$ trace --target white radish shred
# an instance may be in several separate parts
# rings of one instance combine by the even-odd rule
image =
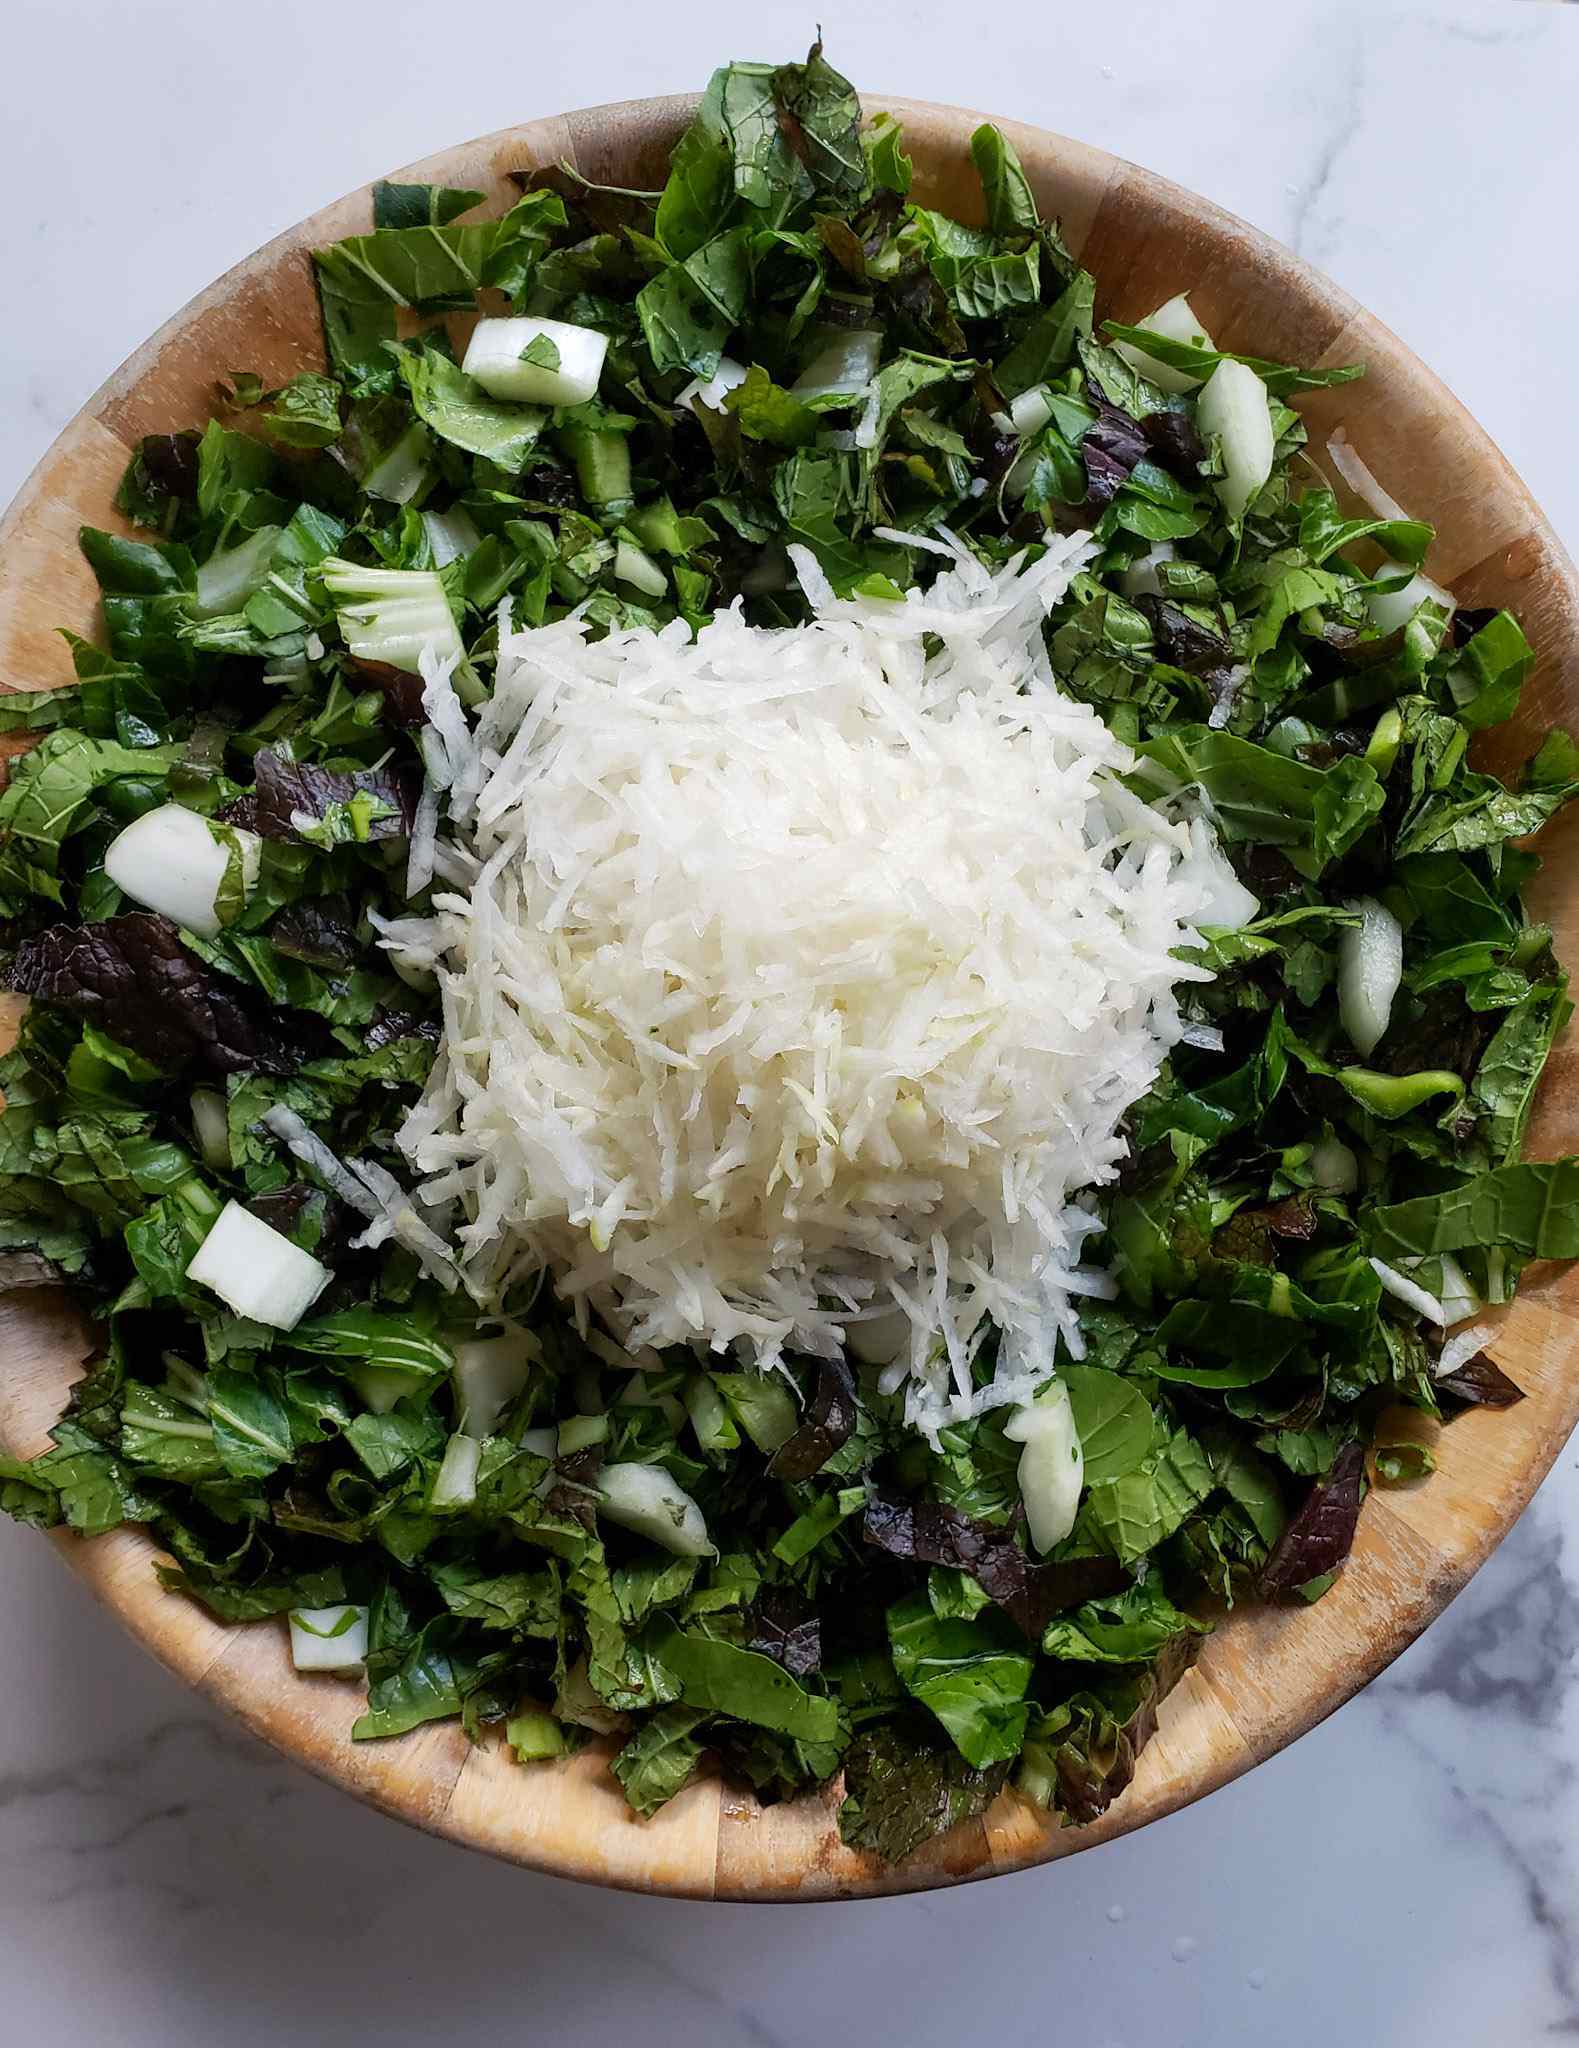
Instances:
[[[435,875],[440,791],[430,778],[425,778],[415,811],[408,848],[405,893],[408,899],[418,896],[431,885]]]
[[[922,1428],[1027,1398],[1050,1375],[1059,1338],[1079,1356],[1078,1298],[1112,1288],[1080,1261],[1098,1218],[1079,1193],[1112,1179],[1127,1150],[1118,1125],[1182,1032],[1174,985],[1210,977],[1173,957],[1223,901],[1211,837],[1136,797],[1121,780],[1134,758],[1091,710],[1058,692],[1040,623],[1096,549],[1080,534],[991,572],[949,538],[929,542],[950,566],[902,603],[836,599],[810,554],[794,551],[814,622],[772,631],[723,612],[693,640],[685,624],[590,637],[579,617],[501,636],[494,697],[476,715],[475,879],[437,897],[428,940],[402,919],[401,953],[437,963],[447,1031],[427,1086],[399,1137],[429,1203],[460,1208],[455,1255],[474,1300],[496,1307],[514,1280],[547,1267],[585,1325],[595,1312],[628,1348],[698,1343],[772,1370],[788,1349],[837,1357],[852,1320],[900,1311],[906,1319],[907,1414]],[[991,1320],[1005,1332],[991,1385],[975,1387],[971,1359]]]
[[[326,1143],[317,1137],[298,1114],[281,1103],[266,1110],[260,1120],[264,1128],[284,1142],[294,1157],[314,1170],[332,1193],[363,1216],[370,1218],[378,1216],[382,1206],[363,1181],[346,1166]]]
[[[1197,404],[1197,420],[1202,433],[1219,440],[1224,474],[1216,483],[1216,491],[1231,519],[1240,518],[1270,477],[1275,443],[1266,388],[1258,374],[1240,362],[1224,359],[1201,388]]]
[[[677,1555],[697,1557],[715,1554],[698,1503],[659,1465],[626,1462],[603,1466],[596,1482],[601,1514]]]
[[[287,1105],[273,1104],[258,1121],[299,1160],[313,1169],[329,1190],[368,1221],[368,1228],[352,1241],[352,1249],[370,1248],[393,1238],[413,1252],[429,1275],[453,1290],[459,1278],[447,1247],[420,1217],[410,1194],[383,1168],[368,1160],[342,1160]]]
[[[284,1332],[293,1329],[331,1279],[331,1272],[316,1259],[235,1201],[227,1202],[187,1268],[187,1279],[210,1290],[238,1315]]]
[[[695,378],[680,391],[675,400],[676,407],[687,406],[694,412],[698,404],[716,412],[722,412],[729,392],[745,382],[748,374],[747,367],[724,355],[719,360],[718,367],[709,379]]]
[[[543,406],[566,407],[581,405],[595,397],[608,347],[608,337],[596,328],[531,316],[479,320],[469,341],[461,368],[495,398]],[[537,344],[543,361],[522,360],[532,349]]]
[[[451,818],[462,825],[470,818],[481,783],[481,772],[466,715],[451,681],[455,662],[426,649],[418,662],[424,685],[422,700],[428,723],[422,730],[422,747],[429,785],[448,794]]]
[[[288,1617],[292,1663],[298,1672],[355,1673],[364,1667],[368,1644],[369,1608],[357,1605],[341,1604],[312,1609],[293,1610]]]
[[[1327,443],[1328,453],[1334,466],[1353,492],[1377,518],[1405,522],[1410,516],[1397,501],[1385,490],[1340,429]]]
[[[1369,1262],[1385,1291],[1429,1321],[1440,1327],[1446,1325],[1442,1303],[1423,1288],[1380,1260],[1372,1257]]]
[[[1181,294],[1171,299],[1146,318],[1133,324],[1173,341],[1215,352],[1216,345],[1193,313],[1187,295]],[[1193,389],[1202,381],[1196,375],[1167,365],[1134,344],[1118,341],[1115,349],[1135,369],[1164,391],[1179,393]]]
[[[1238,930],[1255,921],[1261,911],[1258,900],[1236,875],[1226,855],[1203,818],[1195,817],[1189,823],[1192,868],[1206,892],[1195,916],[1196,924]]]
[[[1490,1325],[1476,1325],[1467,1329],[1457,1330],[1444,1341],[1439,1355],[1432,1368],[1433,1376],[1439,1378],[1457,1371],[1482,1350],[1495,1334]]]
[[[201,937],[215,937],[222,927],[217,905],[231,853],[202,815],[173,802],[144,813],[117,833],[104,854],[104,870],[110,881],[133,901],[162,914]],[[256,848],[256,836],[238,831],[245,860],[247,840]]]
[[[1024,1445],[1017,1467],[1017,1478],[1033,1549],[1044,1554],[1064,1539],[1074,1526],[1084,1474],[1084,1459],[1067,1388],[1057,1381],[1045,1389],[1035,1403],[1018,1409],[1003,1426],[1005,1439]]]
[[[1367,1058],[1386,1032],[1403,973],[1403,935],[1398,918],[1374,898],[1362,898],[1345,906],[1359,915],[1360,923],[1344,928],[1339,942],[1337,978],[1340,1020],[1356,1051]]]

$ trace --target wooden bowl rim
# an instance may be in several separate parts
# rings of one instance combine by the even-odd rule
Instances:
[[[1370,1681],[1448,1604],[1517,1518],[1579,1417],[1579,1376],[1543,1387],[1526,1461],[1511,1473],[1498,1470],[1495,1508],[1465,1533],[1448,1510],[1447,1527],[1465,1539],[1450,1552],[1431,1537],[1435,1517],[1396,1495],[1373,1495],[1346,1584],[1298,1620],[1315,1633],[1318,1616],[1365,1577],[1355,1601],[1370,1630],[1327,1660],[1296,1698],[1255,1695],[1256,1642],[1273,1642],[1282,1623],[1246,1616],[1213,1643],[1244,1629],[1252,1642],[1224,1679],[1203,1666],[1177,1693],[1129,1791],[1090,1829],[1054,1831],[1013,1796],[895,1869],[841,1847],[829,1794],[770,1810],[712,1779],[688,1789],[651,1824],[628,1818],[597,1747],[565,1765],[527,1772],[499,1762],[497,1746],[470,1751],[451,1723],[420,1730],[396,1743],[349,1745],[349,1688],[294,1680],[278,1629],[228,1629],[153,1584],[151,1540],[127,1530],[87,1545],[56,1532],[55,1547],[156,1657],[288,1756],[409,1824],[529,1867],[602,1885],[682,1896],[760,1901],[889,1895],[1022,1869],[1133,1830],[1216,1789],[1308,1730]],[[1341,289],[1259,231],[1183,187],[1085,144],[1027,124],[1000,122],[1028,159],[1041,158],[1032,182],[1068,179],[1077,218],[1064,217],[1077,255],[1109,208],[1118,222],[1164,216],[1175,239],[1189,226],[1213,261],[1226,250],[1265,286],[1264,314],[1292,302],[1329,332],[1325,362],[1359,350],[1410,393],[1418,418],[1444,423],[1507,501],[1497,549],[1464,544],[1444,580],[1471,582],[1501,550],[1525,546],[1557,613],[1546,654],[1579,677],[1579,578],[1549,523],[1493,444],[1431,371]],[[11,542],[35,527],[58,473],[101,428],[125,432],[140,389],[195,325],[268,279],[287,260],[367,224],[371,186],[361,187],[277,236],[192,298],[109,376],[35,465],[0,526],[0,594],[10,583]],[[605,104],[508,128],[443,151],[392,175],[415,181],[473,180],[482,162],[578,160],[590,176],[637,144],[670,143],[697,105],[695,94]],[[19,1381],[42,1354],[83,1356],[80,1326],[62,1302],[13,1296],[0,1306],[0,1341]],[[878,94],[866,97],[867,110],[892,109],[904,122],[921,178],[958,158],[977,116],[964,109]],[[1549,1359],[1570,1349],[1569,1315],[1553,1286],[1535,1288],[1536,1345]],[[38,1449],[36,1430],[18,1395],[8,1422],[17,1449]],[[1483,1416],[1454,1425],[1495,1464]],[[329,1697],[338,1702],[332,1728],[316,1710]],[[1374,1571],[1369,1554],[1385,1552],[1393,1568]],[[1183,1720],[1185,1698],[1206,1739]],[[52,563],[66,575],[58,534]],[[0,1384],[0,1437],[8,1418]],[[211,378],[232,365],[209,361]]]

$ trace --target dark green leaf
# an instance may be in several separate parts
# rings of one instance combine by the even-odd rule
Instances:
[[[772,1658],[696,1632],[661,1624],[651,1631],[652,1650],[677,1682],[683,1703],[815,1743],[837,1739],[839,1718],[836,1702],[809,1692]]]
[[[884,1724],[860,1732],[851,1744],[845,1767],[846,1796],[839,1810],[840,1836],[847,1845],[876,1852],[886,1862],[900,1862],[927,1840],[985,1812],[1005,1780],[1002,1766],[980,1771],[966,1764],[951,1745],[941,1744],[903,1724]]]
[[[540,409],[491,398],[449,358],[431,348],[419,351],[402,350],[398,362],[418,415],[438,437],[471,453],[485,457],[502,469],[519,470],[536,443],[546,415]]]

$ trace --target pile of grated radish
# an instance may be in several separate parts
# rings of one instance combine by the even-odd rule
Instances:
[[[399,1140],[473,1296],[486,1305],[544,1265],[581,1316],[599,1315],[630,1348],[692,1344],[773,1368],[786,1350],[878,1359],[922,1429],[1026,1398],[1051,1374],[1058,1339],[1079,1357],[1078,1298],[1112,1291],[1081,1255],[1096,1219],[1085,1193],[1111,1180],[1127,1149],[1118,1126],[1185,1029],[1174,988],[1205,976],[1174,957],[1199,923],[1241,924],[1255,910],[1204,827],[1140,799],[1120,780],[1134,760],[1093,711],[1056,688],[1041,623],[1096,547],[1079,534],[992,572],[954,543],[936,581],[902,601],[836,600],[810,555],[792,550],[815,620],[792,629],[763,630],[723,612],[693,640],[684,623],[592,640],[579,618],[501,636],[495,695],[469,720],[439,666],[427,665],[429,815],[447,792],[451,837],[414,848],[414,884],[437,872],[433,916],[390,925],[384,941],[406,973],[436,969],[443,997],[444,1044]],[[993,1325],[1003,1332],[990,1370],[976,1356]]]

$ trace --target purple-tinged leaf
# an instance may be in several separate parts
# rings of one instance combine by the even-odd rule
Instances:
[[[317,1020],[254,1006],[186,949],[172,920],[150,912],[135,912],[82,926],[56,926],[19,946],[11,972],[12,988],[80,1016],[122,1045],[167,1071],[198,1066],[212,1073],[258,1072],[289,1074],[328,1049],[327,1035]]]
[[[974,1578],[993,1602],[1002,1608],[1029,1639],[1038,1640],[1053,1615],[1092,1599],[1124,1591],[1131,1576],[1115,1558],[1094,1556],[1036,1564],[1005,1529],[984,1523],[950,1507],[875,1495],[866,1508],[863,1534],[868,1543],[898,1558],[960,1570]]]
[[[1264,1599],[1286,1598],[1311,1580],[1337,1570],[1347,1558],[1353,1543],[1365,1486],[1365,1451],[1359,1443],[1350,1441],[1339,1450],[1326,1474],[1315,1482],[1303,1505],[1295,1512],[1264,1567],[1258,1587]]]
[[[857,1413],[853,1380],[843,1361],[822,1361],[817,1383],[804,1423],[776,1451],[768,1467],[770,1477],[785,1481],[803,1481],[816,1474],[849,1438],[855,1426]]]

